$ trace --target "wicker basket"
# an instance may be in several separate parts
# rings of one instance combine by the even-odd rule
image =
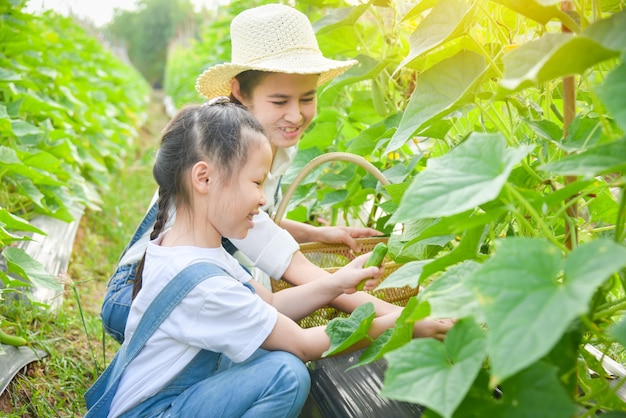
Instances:
[[[316,167],[323,163],[330,161],[345,161],[357,164],[364,168],[378,179],[382,185],[390,184],[382,173],[374,166],[361,157],[353,154],[338,152],[323,155],[312,160],[305,166],[285,193],[274,217],[275,222],[279,222],[285,213],[288,202],[302,180]],[[328,244],[315,242],[300,244],[300,250],[312,263],[332,273],[349,262],[355,256],[348,246],[340,244]],[[371,292],[375,296],[386,301],[403,307],[411,297],[417,295],[418,289],[407,287],[401,288],[392,288]],[[347,317],[348,315],[330,306],[325,306],[298,322],[305,328],[321,325],[325,325],[332,319],[336,317]],[[363,254],[372,251],[376,243],[388,241],[388,237],[356,238]],[[386,257],[384,263],[384,270],[380,280],[381,282],[402,265]],[[283,280],[271,280],[273,293],[292,286],[291,284]]]

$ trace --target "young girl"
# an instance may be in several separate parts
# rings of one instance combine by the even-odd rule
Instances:
[[[341,61],[325,58],[319,49],[311,24],[306,16],[292,7],[276,4],[269,4],[243,11],[233,21],[231,26],[232,62],[216,65],[206,70],[198,79],[196,86],[199,92],[209,99],[219,96],[230,96],[231,100],[242,104],[261,122],[270,141],[272,153],[271,168],[264,186],[267,201],[253,220],[255,226],[245,238],[229,240],[231,251],[238,250],[251,260],[253,265],[273,278],[283,278],[296,285],[327,277],[328,273],[311,263],[299,250],[299,242],[315,241],[346,244],[358,251],[354,238],[379,235],[378,231],[369,228],[317,227],[287,220],[277,226],[269,216],[278,204],[280,197],[280,179],[295,157],[298,142],[315,116],[317,105],[317,88],[342,73],[355,64],[355,60]],[[108,284],[102,308],[103,326],[118,342],[123,340],[137,264],[144,254],[157,209],[156,205],[152,205],[120,258],[118,267]],[[398,312],[402,309],[361,291],[349,295],[343,294],[331,302],[333,306],[349,313],[365,302],[373,302],[378,316]],[[451,325],[428,319],[416,323],[416,330],[423,336],[442,336]]]
[[[253,219],[266,202],[262,186],[272,162],[271,147],[262,127],[250,113],[236,105],[222,101],[213,104],[188,107],[179,112],[165,130],[153,170],[159,189],[159,212],[144,258],[143,270],[135,284],[136,296],[132,303],[121,351],[105,374],[113,373],[120,377],[109,389],[95,395],[92,390],[86,396],[90,408],[86,416],[156,416],[164,412],[168,416],[241,417],[297,417],[307,397],[310,383],[304,362],[319,358],[331,345],[323,327],[302,329],[294,322],[345,292],[352,293],[358,281],[381,274],[377,267],[363,268],[367,255],[361,256],[333,275],[332,279],[319,280],[274,294],[254,280],[221,245],[222,237],[243,239],[254,226]],[[154,301],[168,284],[174,282],[177,293],[191,277],[173,278],[183,270],[206,265],[205,275],[214,274],[193,287],[179,302],[168,296],[165,303]],[[373,339],[393,325],[398,315],[392,314],[375,319],[371,332]],[[172,207],[176,209],[176,217],[171,227],[164,230]],[[152,319],[153,312],[165,315],[160,324]],[[146,324],[155,326],[153,333],[144,331]],[[142,337],[146,338],[145,346],[135,347]],[[111,381],[100,381],[93,386],[105,385]],[[125,367],[118,362],[130,359]],[[365,341],[352,349],[362,348]]]

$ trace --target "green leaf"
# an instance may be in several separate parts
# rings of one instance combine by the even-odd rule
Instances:
[[[613,326],[609,330],[609,334],[618,342],[624,347],[626,347],[626,318],[623,318],[622,320]]]
[[[609,73],[604,82],[604,83],[597,88],[597,93],[601,100],[622,130],[626,133],[626,62],[622,62],[619,66]]]
[[[626,51],[626,10],[622,10],[621,12],[595,22],[588,26],[581,34],[584,35],[592,39],[601,44],[608,49]]]
[[[7,262],[8,270],[9,273],[15,273],[29,282],[34,286],[47,288],[57,290],[62,290],[62,286],[57,279],[46,271],[44,266],[21,249],[13,247],[7,247],[1,252]]]
[[[589,148],[578,154],[573,154],[556,161],[540,166],[539,169],[555,174],[591,177],[602,174],[626,170],[626,136],[618,140],[602,144]]]
[[[476,53],[464,51],[435,65],[418,76],[417,85],[406,108],[397,130],[391,139],[385,152],[389,153],[399,148],[410,139],[414,133],[427,127],[428,123],[439,119],[444,115],[467,102],[466,97],[477,80],[486,68],[484,58]]]
[[[555,18],[561,20],[564,14],[553,4],[545,5],[532,0],[492,0],[509,8],[517,13],[527,17],[545,26],[550,20],[555,19]]]
[[[31,224],[26,220],[11,213],[4,208],[0,208],[0,225],[8,229],[19,231],[32,232],[43,235],[45,234],[43,231]]]
[[[396,349],[406,344],[412,339],[415,320],[410,319],[411,314],[418,308],[418,302],[416,298],[411,298],[396,321],[394,327],[387,330],[366,348],[355,365],[351,366],[350,369],[363,365],[371,363],[383,357],[383,355]]]
[[[419,279],[424,265],[432,261],[433,260],[422,260],[418,261],[414,261],[404,264],[399,268],[388,276],[384,281],[377,286],[375,290],[380,290],[390,288],[401,288],[407,286],[415,289],[419,284]]]
[[[619,55],[618,51],[608,49],[592,39],[584,36],[579,36],[568,33],[547,33],[538,40],[526,43],[503,56],[504,68],[504,75],[500,82],[501,87],[511,92],[562,77],[575,74],[582,74],[590,67],[601,62]]]
[[[500,134],[473,133],[468,139],[442,157],[431,159],[427,162],[426,169],[417,175],[405,193],[396,213],[391,217],[391,222],[405,222],[410,220],[454,215],[474,208],[496,198],[507,180],[514,166],[522,160],[533,148],[532,146],[522,146],[518,148],[507,148],[505,138]]]
[[[426,406],[446,418],[451,417],[469,390],[483,364],[485,357],[485,336],[479,326],[471,318],[458,321],[448,333],[443,343],[430,338],[413,340],[399,349],[385,355],[389,365],[385,377],[384,385],[381,391],[381,396],[393,399],[415,403]]]
[[[540,361],[501,384],[503,395],[492,416],[511,418],[527,418],[530,413],[533,418],[570,418],[574,416],[577,410],[570,397],[561,384],[557,376],[556,367]]]
[[[467,282],[468,278],[482,266],[473,260],[468,260],[460,264],[450,268],[426,287],[426,288],[420,291],[417,297],[419,301],[426,301],[430,304],[432,316],[438,318],[457,318],[459,319],[472,316],[480,322],[484,322],[482,311],[473,291]]]
[[[416,58],[449,40],[461,35],[465,32],[466,23],[471,20],[472,14],[469,12],[473,9],[467,2],[460,0],[440,0],[426,17],[409,37],[410,50],[409,54],[398,66],[396,72],[401,68],[405,66]]]
[[[345,26],[353,27],[361,16],[367,9],[370,6],[366,3],[353,7],[348,7],[337,9],[332,9],[322,18],[312,23],[314,31],[319,35],[333,30]]]
[[[18,81],[22,79],[22,77],[20,74],[5,68],[0,68],[0,81],[5,82],[14,81]]]
[[[482,226],[476,226],[466,230],[462,237],[460,242],[453,250],[442,256],[435,259],[424,267],[419,280],[423,280],[438,272],[445,270],[448,267],[466,260],[479,259],[479,250],[485,228]]]
[[[611,274],[626,265],[626,248],[607,240],[596,240],[580,245],[564,260],[558,249],[544,239],[509,238],[497,242],[497,250],[494,257],[487,262],[468,280],[484,310],[488,331],[488,348],[492,369],[492,387],[545,356],[561,337],[573,320],[589,310],[588,304],[594,292]]]
[[[40,134],[42,131],[37,127],[29,123],[22,120],[11,120],[12,129],[13,133],[18,137],[22,137],[28,135],[33,135]]]
[[[376,315],[373,304],[370,301],[357,307],[352,313],[349,318],[334,318],[326,325],[326,333],[329,335],[331,342],[329,349],[323,353],[323,357],[329,356],[340,352],[365,338],[369,338],[368,331]]]

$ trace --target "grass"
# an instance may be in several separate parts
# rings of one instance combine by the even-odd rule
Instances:
[[[87,211],[81,219],[67,273],[64,300],[58,312],[51,312],[44,308],[23,303],[4,307],[3,314],[27,335],[32,347],[45,350],[49,355],[42,360],[31,363],[14,378],[0,398],[0,417],[81,417],[86,413],[83,395],[111,359],[119,345],[110,336],[104,336],[100,318],[100,308],[108,279],[115,269],[118,258],[146,210],[156,187],[151,172],[153,157],[158,144],[160,133],[168,119],[163,112],[161,98],[158,93],[154,93],[148,108],[148,118],[146,123],[139,131],[139,140],[125,158],[125,168],[112,181],[110,190],[104,192],[102,210],[97,212]]]

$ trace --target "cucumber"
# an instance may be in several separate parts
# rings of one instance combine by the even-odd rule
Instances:
[[[385,243],[379,242],[374,248],[370,256],[364,264],[364,268],[374,266],[379,267],[382,263],[386,254],[387,254],[388,248]],[[356,287],[357,290],[363,290],[365,283],[366,279],[358,283]]]
[[[23,337],[9,335],[0,330],[0,343],[17,347],[24,346],[28,343],[27,342]]]

